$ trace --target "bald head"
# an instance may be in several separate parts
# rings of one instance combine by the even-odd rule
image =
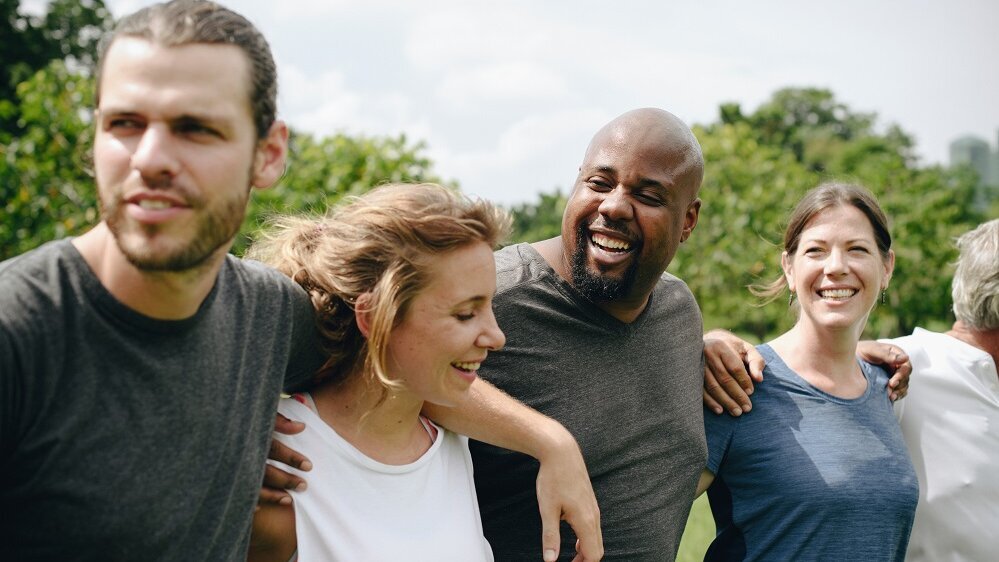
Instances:
[[[557,271],[583,295],[623,321],[630,322],[640,313],[680,244],[688,238],[697,222],[700,205],[697,195],[703,176],[703,158],[699,144],[689,128],[673,114],[659,109],[643,108],[625,113],[601,128],[590,142],[564,213],[560,239],[561,257]]]
[[[674,114],[658,108],[641,108],[626,112],[609,122],[594,135],[589,144],[584,159],[584,163],[592,161],[593,157],[609,144],[628,144],[633,151],[640,151],[671,169],[671,173],[678,183],[677,187],[690,189],[690,197],[695,197],[703,179],[704,160],[699,143],[688,126]]]

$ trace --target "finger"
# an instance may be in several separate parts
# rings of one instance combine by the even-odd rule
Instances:
[[[549,508],[550,502],[544,501],[539,496],[539,507],[542,523],[542,548],[543,560],[546,562],[552,562],[558,559],[560,547],[560,513],[556,510]]]
[[[261,488],[258,500],[258,504],[291,505],[292,501],[290,494],[285,491],[267,488]]]
[[[763,372],[765,365],[765,360],[755,347],[751,346],[746,351],[746,362],[749,368],[750,375],[754,381],[758,383],[763,381]]]
[[[739,354],[732,348],[721,342],[710,341],[705,343],[704,359],[706,367],[710,368],[716,379],[732,398],[742,405],[744,410],[748,411],[751,407],[751,403],[748,397],[753,391],[753,380],[744,361],[748,354],[748,349],[756,350],[746,344]],[[727,383],[731,379],[736,384]]]
[[[602,535],[599,520],[599,511],[595,510],[596,518],[585,516],[579,516],[565,519],[573,530],[577,537],[575,548],[577,554],[576,558],[582,557],[582,560],[599,560],[603,555]]]
[[[578,538],[575,544],[575,548],[576,554],[574,557],[572,562],[586,562],[586,559],[580,551],[580,542]]]
[[[305,425],[303,422],[292,420],[279,413],[276,416],[274,430],[276,432],[290,435],[299,433],[305,429]]]
[[[291,474],[275,466],[268,463],[265,468],[263,487],[278,491],[288,490],[303,491],[307,488],[307,484],[305,480],[297,476]]]
[[[268,458],[285,464],[303,471],[308,471],[312,469],[312,464],[307,457],[277,440],[272,438]]]
[[[724,410],[722,406],[716,401],[714,399],[706,390],[703,391],[703,402],[706,407],[710,410],[716,414],[721,414]]]
[[[743,408],[740,404],[748,404],[748,397],[736,381],[723,372],[719,377],[706,366],[704,370],[704,391],[708,393],[712,398],[733,416],[740,416],[743,412]]]

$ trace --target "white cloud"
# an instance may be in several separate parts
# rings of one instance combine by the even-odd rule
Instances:
[[[437,96],[446,103],[473,107],[482,102],[490,102],[516,100],[545,100],[559,97],[568,93],[567,85],[560,75],[542,65],[529,61],[511,61],[469,68],[448,73],[437,90]]]

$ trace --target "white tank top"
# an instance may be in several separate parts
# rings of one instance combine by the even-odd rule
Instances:
[[[406,465],[387,465],[371,459],[342,438],[309,407],[293,398],[281,399],[279,410],[284,416],[306,423],[306,429],[298,435],[274,434],[275,438],[309,457],[314,467],[309,473],[290,470],[308,480],[308,490],[301,493],[293,492],[299,562],[409,560],[446,561],[494,561],[491,549],[483,534],[472,475],[472,465],[466,438],[436,426],[436,436],[430,449],[414,462]]]

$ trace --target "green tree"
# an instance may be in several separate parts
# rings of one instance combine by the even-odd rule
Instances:
[[[51,61],[62,60],[72,69],[84,71],[92,67],[96,59],[97,45],[103,33],[112,26],[112,19],[102,0],[54,0],[48,5],[46,14],[39,16],[29,16],[20,12],[20,0],[0,0],[0,50],[3,54],[4,61],[0,68],[0,142],[7,142],[24,127],[20,122],[16,92],[17,85],[48,65]]]
[[[394,137],[376,137],[336,135],[318,140],[307,134],[293,132],[290,141],[290,150],[286,173],[277,186],[254,193],[240,234],[234,247],[234,253],[241,255],[254,234],[264,223],[268,216],[277,213],[320,213],[343,197],[360,194],[378,185],[399,182],[443,182],[432,171],[433,163],[424,153],[426,147],[424,142],[410,142],[404,134]],[[450,182],[451,187],[457,187],[456,182]]]
[[[511,242],[531,242],[551,238],[560,235],[562,218],[567,199],[560,189],[556,189],[553,193],[540,193],[537,203],[524,203],[513,206],[509,209],[512,220],[512,227]]]
[[[92,79],[68,71],[62,60],[56,60],[18,86],[17,112],[20,117],[21,133],[9,141],[0,143],[0,199],[3,215],[0,225],[0,260],[22,253],[46,241],[80,233],[97,221],[97,202],[90,171],[92,140],[90,125],[90,112],[83,109],[91,106],[93,92]]]
[[[863,184],[877,196],[890,219],[897,261],[886,305],[879,305],[868,320],[868,337],[907,334],[917,325],[939,328],[953,320],[950,310],[951,263],[957,258],[952,239],[984,219],[972,203],[975,176],[967,170],[920,166],[914,156],[912,139],[895,125],[879,129],[875,114],[853,111],[825,89],[781,89],[752,113],[745,113],[737,103],[722,104],[718,121],[694,128],[705,155],[706,172],[701,194],[703,203],[697,228],[675,257],[669,269],[688,283],[700,304],[707,328],[725,327],[762,341],[789,328],[796,319],[784,301],[764,305],[749,293],[745,286],[767,282],[780,275],[780,245],[787,216],[806,191],[822,182],[832,180]],[[515,241],[534,241],[558,234],[564,200],[559,191],[513,209]]]
[[[855,113],[824,89],[784,89],[748,116],[735,104],[722,105],[720,122],[696,129],[706,158],[706,175],[701,194],[704,204],[697,230],[677,257],[672,270],[688,282],[698,299],[708,327],[728,327],[764,340],[788,328],[795,319],[784,304],[775,303],[762,307],[743,287],[779,276],[779,247],[787,214],[806,191],[821,182],[831,180],[860,183],[875,193],[890,219],[897,258],[887,304],[876,309],[869,319],[867,334],[874,337],[909,333],[917,325],[939,326],[950,321],[950,264],[957,255],[952,243],[954,236],[973,227],[983,218],[972,206],[973,177],[964,171],[917,165],[910,136],[894,125],[878,133],[874,114]]]

